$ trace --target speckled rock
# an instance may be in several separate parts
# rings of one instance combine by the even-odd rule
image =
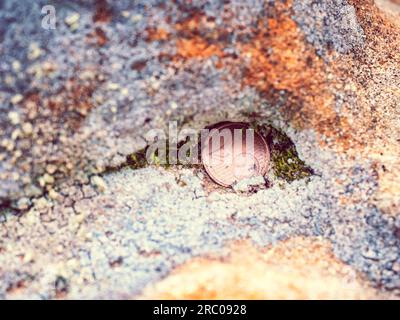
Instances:
[[[5,298],[101,298],[138,297],[144,287],[150,286],[183,263],[204,255],[224,256],[230,252],[229,242],[248,238],[258,250],[293,237],[320,237],[331,243],[335,257],[361,276],[356,288],[375,286],[385,298],[390,293],[398,294],[400,287],[400,175],[400,121],[398,110],[400,103],[400,44],[398,14],[386,1],[352,0],[330,0],[320,4],[310,1],[199,1],[191,5],[184,1],[59,1],[55,3],[57,28],[46,30],[41,27],[43,1],[6,1],[1,2],[0,19],[0,198],[1,205],[0,224],[0,297]],[[213,186],[199,168],[168,168],[118,169],[127,164],[127,156],[146,147],[145,134],[149,129],[168,127],[168,120],[176,120],[179,126],[199,128],[223,120],[269,123],[283,132],[293,141],[300,158],[312,169],[313,175],[290,183],[271,174],[267,188],[236,193]],[[338,274],[333,286],[341,284],[344,278]],[[366,299],[375,294],[368,295],[349,295]]]

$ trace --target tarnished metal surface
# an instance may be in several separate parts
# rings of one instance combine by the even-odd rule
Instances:
[[[229,186],[241,180],[255,176],[263,176],[267,172],[270,157],[268,147],[263,137],[252,129],[245,123],[238,123],[231,122],[220,124],[213,128],[205,140],[205,144],[202,149],[202,161],[205,169],[213,181],[223,186]]]

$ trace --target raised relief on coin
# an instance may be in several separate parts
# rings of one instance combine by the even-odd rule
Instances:
[[[259,171],[259,167],[257,159],[251,154],[247,153],[243,153],[238,155],[233,159],[233,163],[234,175],[237,180],[240,180],[253,177],[253,176],[257,175]]]
[[[213,181],[223,186],[228,187],[242,180],[257,176],[263,176],[267,173],[269,165],[270,157],[268,146],[262,136],[250,128],[248,124],[240,122],[224,122],[214,126],[209,133],[204,141],[201,154],[202,158],[202,162],[207,173]]]

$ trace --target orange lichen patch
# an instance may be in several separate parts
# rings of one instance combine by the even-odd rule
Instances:
[[[235,244],[230,248],[231,254],[227,259],[207,258],[197,258],[179,267],[164,280],[144,290],[142,298],[165,299],[370,299],[383,298],[374,289],[353,270],[335,257],[328,242],[319,238],[294,238],[259,251],[248,243]]]
[[[291,17],[290,2],[286,4],[277,4],[274,18],[258,21],[256,36],[246,44],[239,44],[239,48],[242,53],[242,60],[247,62],[247,71],[243,80],[244,84],[256,87],[259,91],[268,96],[272,90],[285,90],[291,97],[284,111],[295,125],[303,128],[312,127],[322,134],[335,139],[341,148],[345,148],[348,144],[349,134],[344,135],[344,131],[341,125],[348,126],[345,118],[338,115],[334,108],[334,94],[330,88],[333,80],[328,81],[329,70],[320,57],[315,54],[315,50],[307,44],[302,33]]]
[[[193,58],[208,58],[212,56],[222,57],[223,53],[220,47],[216,45],[208,43],[200,37],[195,37],[191,39],[177,39],[177,54],[181,57],[188,59]]]
[[[194,33],[204,29],[204,22],[206,18],[206,17],[203,13],[199,12],[196,12],[188,18],[181,21],[175,25],[175,28],[181,35],[192,36]]]
[[[214,55],[220,57],[217,67],[232,67],[232,63],[239,64],[241,69],[245,69],[242,80],[244,86],[251,86],[257,88],[265,97],[273,99],[272,94],[278,90],[283,90],[288,93],[289,99],[282,111],[288,120],[300,128],[314,128],[323,135],[336,140],[337,147],[341,150],[348,148],[351,140],[351,131],[347,131],[349,125],[345,117],[338,115],[334,108],[335,103],[333,90],[330,89],[335,84],[332,76],[328,81],[329,71],[327,65],[316,54],[314,49],[306,43],[304,36],[292,19],[291,2],[282,3],[275,3],[274,12],[269,12],[274,18],[259,20],[257,25],[254,29],[253,38],[245,40],[237,39],[237,47],[241,55],[235,62],[225,59],[230,57],[223,54],[223,48],[229,44],[226,31],[216,27],[215,23],[200,12],[195,13],[189,18],[175,25],[179,38],[177,44],[178,59],[208,58]],[[321,143],[325,142],[321,138]]]
[[[28,119],[33,119],[37,116],[39,111],[40,97],[38,93],[30,93],[25,96],[24,103],[24,109]]]
[[[166,30],[163,28],[160,27],[155,29],[150,28],[146,30],[147,34],[147,41],[164,41],[169,39],[170,37],[170,33]]]
[[[96,27],[95,30],[87,35],[88,39],[88,42],[100,46],[100,47],[105,45],[109,40],[106,35],[104,31],[100,27]]]
[[[32,95],[25,103],[25,109],[28,110],[28,118],[32,119],[36,117],[39,113],[47,116],[51,116],[62,120],[63,125],[70,128],[75,129],[79,128],[83,120],[90,110],[91,110],[96,106],[92,99],[93,93],[97,87],[98,82],[96,76],[97,75],[96,71],[90,70],[81,70],[76,72],[78,76],[66,80],[62,88],[56,93],[48,97],[40,95],[42,94]],[[43,108],[42,110],[38,110],[39,106]]]
[[[175,29],[180,37],[191,38],[194,36],[198,36],[201,35],[204,40],[211,41],[219,40],[223,38],[228,32],[227,30],[216,27],[215,19],[207,17],[203,12],[199,11],[194,13],[188,18],[184,19],[175,25]]]
[[[190,59],[194,58],[205,59],[214,56],[221,58],[224,57],[223,48],[225,44],[223,42],[224,37],[227,32],[228,31],[216,28],[215,21],[199,11],[194,13],[188,18],[181,21],[174,26],[177,33],[177,54],[178,58]],[[224,66],[223,60],[219,60],[216,67],[220,68]]]
[[[58,91],[50,95],[43,94],[39,91],[30,92],[26,94],[22,103],[23,109],[27,120],[34,121],[37,117],[42,116],[48,117],[49,116],[60,119],[63,119],[62,123],[75,129],[80,126],[81,122],[88,113],[91,110],[96,106],[91,97],[99,84],[98,75],[98,67],[95,65],[81,69],[77,68],[74,70],[75,76],[67,79],[63,82]]]
[[[70,79],[66,81],[64,95],[55,97],[49,99],[47,105],[50,110],[57,113],[74,110],[84,115],[94,106],[89,102],[95,88],[91,85],[87,86],[83,85],[78,81],[74,79]]]
[[[112,11],[110,7],[108,5],[106,0],[97,0],[96,3],[96,10],[93,16],[93,22],[107,23],[111,21],[112,17]]]
[[[276,19],[270,19],[267,21],[259,21],[258,26],[259,34],[247,44],[240,46],[243,56],[251,58],[248,72],[246,76],[245,82],[255,86],[261,90],[267,90],[272,86],[280,90],[285,89],[295,91],[303,90],[315,84],[320,84],[323,80],[319,74],[313,77],[315,68],[321,68],[321,61],[311,52],[305,49],[305,45],[300,36],[295,22],[286,16],[282,16]]]

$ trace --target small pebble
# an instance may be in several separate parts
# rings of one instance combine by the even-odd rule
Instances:
[[[14,95],[11,99],[11,103],[15,105],[16,104],[20,103],[23,99],[23,96],[21,94],[18,94]]]
[[[29,198],[24,197],[24,198],[19,199],[16,205],[17,209],[21,210],[25,210],[28,209],[31,204],[31,202]]]
[[[104,180],[99,176],[95,176],[91,178],[92,185],[94,185],[97,189],[101,191],[105,191],[106,189],[106,184]]]
[[[132,16],[131,21],[135,23],[141,21],[143,17],[143,16],[139,14],[135,14],[137,15]]]
[[[65,18],[65,22],[69,27],[70,25],[70,27],[74,25],[78,22],[80,18],[80,14],[78,13],[74,13],[69,15]]]
[[[33,127],[31,123],[27,122],[25,124],[24,122],[21,128],[24,133],[24,134],[28,135],[28,136],[32,134],[33,130]]]
[[[54,200],[58,200],[60,198],[60,194],[55,191],[54,189],[50,189],[48,193],[50,199]]]
[[[109,90],[118,90],[120,87],[118,83],[108,83],[107,87],[108,87]]]
[[[15,72],[19,72],[21,68],[21,64],[18,60],[14,60],[12,63],[12,67]]]
[[[20,122],[20,118],[18,113],[13,111],[8,113],[8,117],[10,121],[13,125],[18,125]],[[20,101],[19,99],[17,103]],[[12,102],[15,104],[13,101]]]
[[[42,50],[36,42],[34,42],[30,44],[28,54],[28,59],[31,60],[35,60],[41,56],[43,52]]]
[[[121,12],[122,16],[126,18],[128,18],[130,16],[130,12],[125,10]]]

